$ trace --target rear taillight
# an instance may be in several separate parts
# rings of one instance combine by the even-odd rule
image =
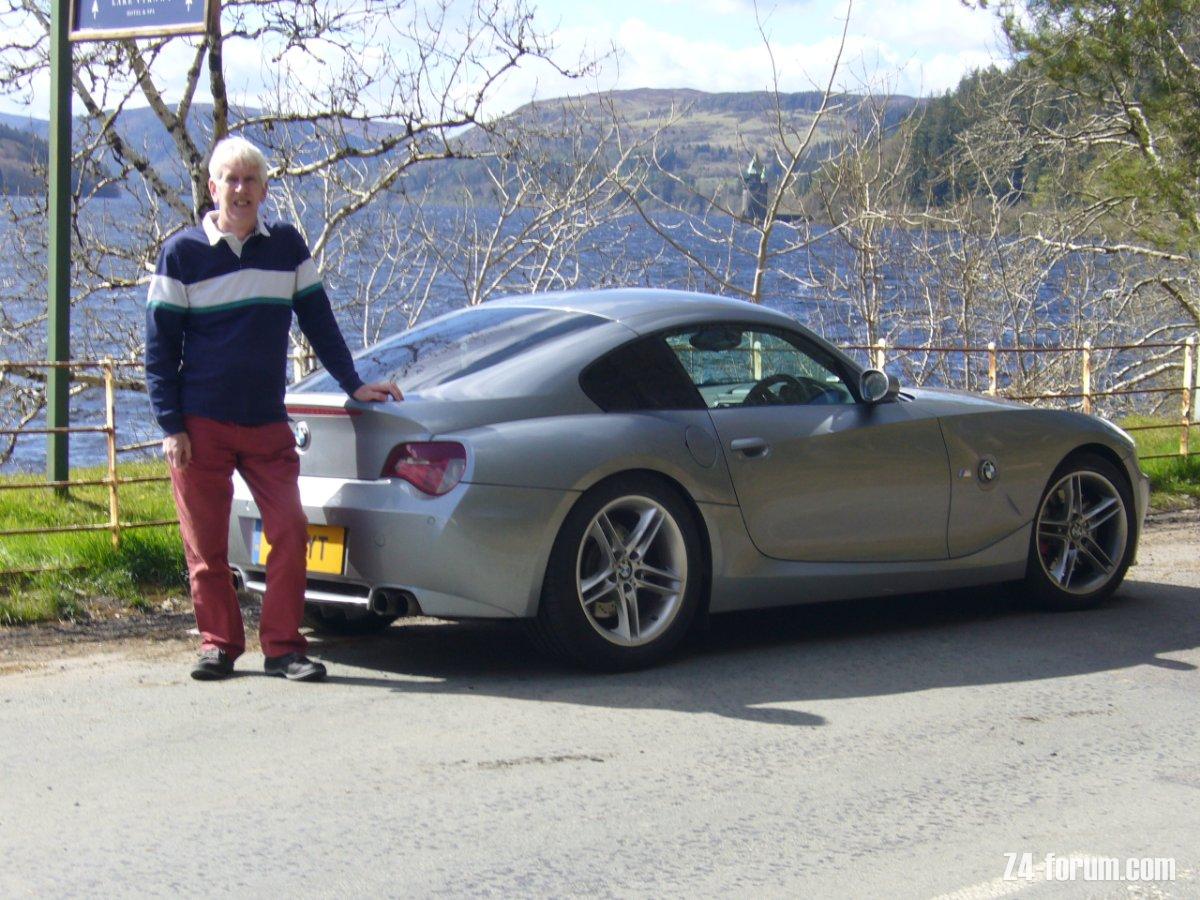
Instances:
[[[447,493],[459,483],[465,471],[466,457],[465,446],[455,442],[413,442],[399,445],[392,450],[383,469],[382,477],[396,477],[404,479],[424,493],[432,495],[441,495]]]

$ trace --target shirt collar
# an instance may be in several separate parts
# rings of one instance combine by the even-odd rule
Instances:
[[[223,239],[236,251],[245,243],[232,233],[221,231],[217,223],[218,210],[212,210],[205,215],[202,220],[202,225],[209,243],[214,247]],[[257,220],[255,231],[251,233],[265,236],[269,236],[270,232],[260,216]]]

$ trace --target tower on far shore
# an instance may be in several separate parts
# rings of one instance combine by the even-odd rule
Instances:
[[[743,188],[741,216],[746,219],[753,221],[761,221],[765,218],[767,205],[768,183],[767,176],[756,152],[741,177]]]

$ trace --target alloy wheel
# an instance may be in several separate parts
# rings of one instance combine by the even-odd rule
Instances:
[[[1108,478],[1096,471],[1076,470],[1064,476],[1047,492],[1038,515],[1036,541],[1037,555],[1043,571],[1058,589],[1074,595],[1090,594],[1103,588],[1118,574],[1128,546],[1128,515],[1120,492]]]
[[[576,567],[576,591],[587,621],[605,639],[618,646],[635,647],[651,643],[668,629],[680,610],[687,587],[688,572],[686,544],[680,526],[664,506],[647,496],[623,496],[606,504],[592,518],[580,542]]]

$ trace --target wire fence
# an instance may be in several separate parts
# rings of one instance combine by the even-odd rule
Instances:
[[[1191,432],[1200,420],[1200,365],[1197,359],[1197,335],[1176,341],[1097,345],[1086,342],[1077,346],[1037,347],[1004,347],[992,342],[982,346],[889,345],[884,339],[870,345],[851,345],[844,349],[866,353],[873,367],[898,366],[920,382],[919,372],[938,369],[927,364],[929,354],[955,358],[962,376],[962,388],[981,390],[986,395],[1040,405],[1063,406],[1114,417],[1143,411],[1175,420],[1159,424],[1127,425],[1127,431],[1179,430],[1178,452],[1141,455],[1141,460],[1195,456],[1198,451],[1191,449]],[[1059,371],[1057,378],[1070,386],[1060,390],[1028,390],[1022,385],[1046,376],[1046,367],[1036,365],[1032,370],[1000,366],[1001,358],[1055,357]],[[1006,375],[1010,383],[1007,388],[1000,386]],[[914,356],[924,364],[914,366]],[[1178,417],[1169,410],[1173,404]],[[973,363],[983,361],[978,369]]]
[[[1183,341],[1093,346],[1088,342],[1076,347],[1004,347],[991,342],[984,346],[890,345],[882,340],[870,345],[851,345],[844,349],[863,352],[875,367],[893,366],[911,374],[932,371],[927,361],[935,355],[953,359],[963,375],[963,388],[980,388],[987,395],[1043,405],[1067,406],[1087,412],[1127,412],[1140,406],[1160,416],[1167,405],[1179,411],[1163,423],[1126,426],[1128,430],[1179,430],[1178,452],[1143,455],[1141,459],[1186,458],[1200,453],[1191,448],[1190,433],[1200,419],[1200,367],[1197,363],[1197,337],[1192,335]],[[114,548],[119,546],[123,530],[175,526],[177,518],[134,522],[121,520],[121,485],[170,481],[169,476],[121,476],[118,460],[122,455],[146,450],[161,443],[157,440],[122,445],[118,443],[117,396],[118,372],[130,369],[141,371],[142,361],[105,359],[61,362],[31,361],[0,361],[0,380],[12,373],[29,373],[63,367],[73,371],[73,380],[104,388],[104,423],[79,424],[65,428],[30,427],[0,428],[0,434],[19,438],[53,433],[104,434],[107,448],[106,470],[103,478],[35,481],[0,482],[0,491],[68,490],[73,487],[106,486],[108,496],[108,518],[103,522],[0,530],[0,537],[70,532],[109,531]],[[1031,381],[1014,366],[1001,366],[1001,359],[1053,355],[1061,360],[1075,359],[1073,368],[1078,377],[1067,390],[1029,391],[1022,387]],[[1098,408],[1108,401],[1118,401],[1108,411]],[[1108,364],[1102,372],[1097,368],[1098,358]],[[99,376],[81,374],[98,370]]]
[[[0,378],[14,371],[24,373],[55,368],[67,368],[74,373],[99,369],[98,385],[104,390],[104,424],[83,424],[66,427],[32,427],[25,425],[15,428],[1,428],[0,434],[20,437],[55,434],[103,434],[106,442],[106,472],[102,478],[8,482],[0,481],[0,491],[22,491],[53,490],[63,493],[73,487],[106,486],[108,496],[108,519],[104,522],[0,530],[0,537],[57,533],[109,531],[114,548],[120,546],[121,531],[142,528],[172,526],[178,523],[176,518],[135,522],[121,521],[120,486],[138,483],[169,482],[169,476],[121,476],[117,461],[121,455],[144,450],[159,444],[157,440],[119,446],[116,421],[118,369],[141,368],[142,362],[105,359],[100,361],[78,360],[59,362],[35,361],[0,361]]]

